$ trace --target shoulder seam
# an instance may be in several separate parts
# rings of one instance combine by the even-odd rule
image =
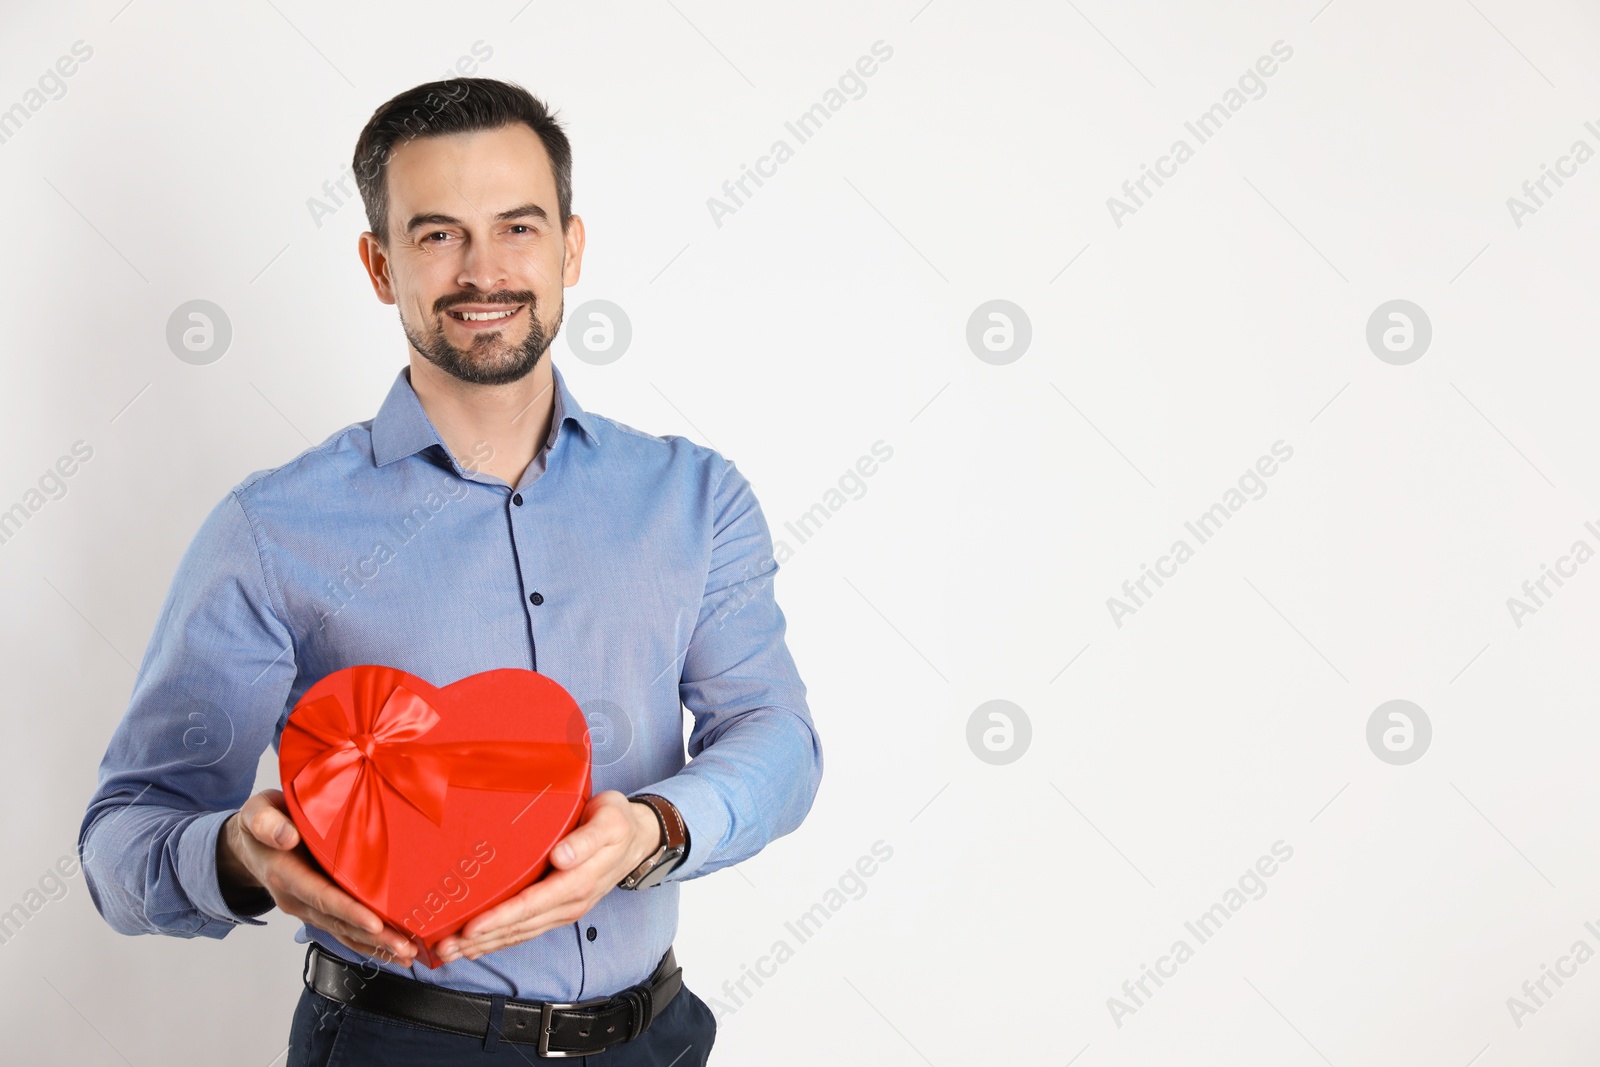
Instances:
[[[299,652],[295,632],[287,620],[286,606],[283,601],[276,574],[270,566],[262,546],[260,532],[255,520],[244,504],[238,488],[230,492],[230,496],[246,521],[257,556],[258,567],[261,571],[268,598],[268,609],[289,636],[290,649],[295,663],[299,662]]]
[[[598,413],[588,412],[593,417],[618,430],[632,435],[661,443],[666,443],[663,436],[649,433]]]
[[[599,413],[586,411],[590,417],[622,432],[661,444],[671,444],[670,438],[679,438],[695,449],[724,458],[714,447],[702,444],[680,434],[653,434]]]
[[[723,460],[723,468],[713,489],[713,500],[721,492],[723,484],[733,470],[735,465],[733,461],[724,456],[719,453],[716,453],[719,459]]]
[[[712,490],[708,515],[708,541],[714,548],[721,530],[718,525],[725,527],[723,522],[725,510],[731,503],[725,505],[722,500],[723,487],[735,468],[734,462],[712,449],[714,455],[722,461],[722,468]]]
[[[242,495],[258,482],[282,471],[297,461],[307,457],[328,451],[345,440],[352,432],[362,427],[362,422],[350,424],[331,436],[320,445],[312,446],[281,464],[258,471],[233,488],[233,492]]]

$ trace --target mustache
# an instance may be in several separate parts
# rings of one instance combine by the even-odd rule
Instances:
[[[469,293],[451,294],[441,297],[435,302],[434,309],[435,313],[442,313],[453,307],[464,304],[488,304],[527,305],[531,308],[536,308],[536,295],[531,291],[498,290],[492,293],[478,295]]]

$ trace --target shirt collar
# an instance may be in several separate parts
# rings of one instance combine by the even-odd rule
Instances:
[[[379,411],[372,421],[371,432],[374,462],[379,467],[437,445],[447,457],[449,452],[425,411],[410,382],[409,367],[401,367]],[[570,391],[559,368],[552,363],[555,392],[550,433],[545,446],[553,447],[561,427],[569,420],[578,426],[591,442],[597,441],[591,415],[582,408]]]

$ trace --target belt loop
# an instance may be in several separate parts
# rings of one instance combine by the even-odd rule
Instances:
[[[649,985],[641,988],[641,997],[643,1005],[641,1031],[652,1024],[658,1012],[654,990]]]
[[[489,1053],[497,1053],[501,1034],[506,996],[498,994],[489,994],[491,1001],[487,1031],[484,1040],[484,1052]]]
[[[638,1038],[650,1021],[649,1016],[648,993],[636,988],[631,988],[623,991],[622,995],[627,999],[630,1007],[630,1030],[627,1040],[631,1041]]]

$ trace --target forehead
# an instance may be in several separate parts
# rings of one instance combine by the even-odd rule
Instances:
[[[421,212],[445,213],[467,220],[529,202],[538,203],[554,221],[558,215],[557,190],[549,157],[539,136],[527,125],[519,123],[495,129],[417,138],[402,143],[392,152],[387,168],[387,183],[393,221]]]

